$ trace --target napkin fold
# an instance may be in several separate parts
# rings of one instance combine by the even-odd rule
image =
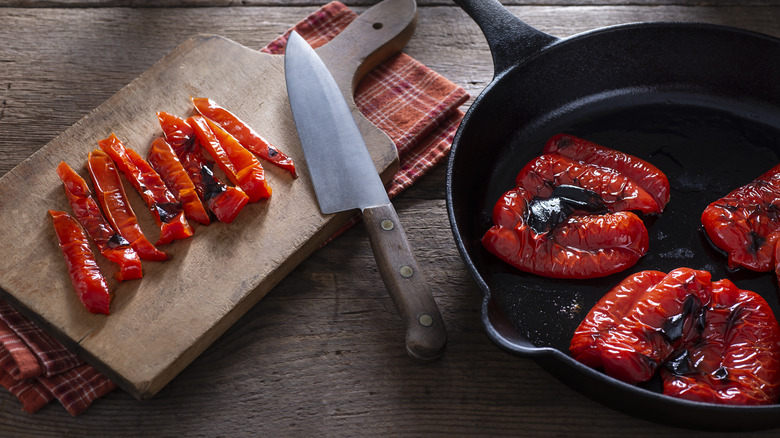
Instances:
[[[388,134],[398,148],[400,168],[386,188],[391,199],[407,188],[434,166],[447,156],[456,130],[463,116],[459,108],[469,97],[465,90],[402,52],[395,55],[369,73],[358,86],[355,96],[357,106],[367,119]],[[0,384],[20,400],[23,411],[33,413],[55,399],[73,416],[80,414],[96,400],[115,389],[116,385],[89,365],[51,336],[6,303],[0,301]],[[283,54],[289,32],[295,30],[314,47],[321,46],[337,35],[359,15],[340,2],[334,1],[320,8],[263,48],[264,53]]]

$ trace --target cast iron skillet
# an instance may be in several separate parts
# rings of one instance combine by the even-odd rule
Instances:
[[[780,317],[777,288],[772,273],[728,272],[725,257],[710,245],[700,227],[700,214],[709,203],[760,175],[780,161],[780,39],[732,28],[705,24],[655,23],[631,24],[600,29],[561,40],[522,23],[495,0],[455,0],[483,30],[494,59],[495,77],[471,106],[455,137],[447,171],[447,208],[457,246],[469,270],[484,292],[482,316],[486,332],[499,346],[519,356],[533,359],[557,378],[606,405],[652,421],[693,428],[748,430],[780,426],[780,405],[756,407],[726,406],[685,401],[661,395],[658,381],[640,387],[624,384],[572,360],[567,349],[574,330],[601,295],[629,274],[650,268],[666,272],[679,267],[710,270],[714,279],[731,278],[738,286],[761,293]],[[491,225],[490,210],[501,194],[512,187],[513,179],[522,166],[539,154],[546,139],[562,131],[644,158],[666,173],[672,186],[671,201],[662,216],[645,218],[651,238],[650,251],[635,267],[609,277],[584,281],[557,280],[526,274],[504,264],[483,249],[478,240]]]

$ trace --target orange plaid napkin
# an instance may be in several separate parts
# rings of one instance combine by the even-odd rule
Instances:
[[[399,53],[375,69],[359,84],[355,98],[357,106],[370,121],[387,133],[397,146],[400,159],[400,168],[387,188],[389,196],[393,197],[409,186],[433,166],[446,157],[456,130],[463,115],[459,108],[469,97],[464,90],[405,54]],[[74,416],[84,411],[94,401],[116,388],[115,384],[85,363],[56,340],[7,304],[0,301],[0,383],[21,401],[22,410],[33,413],[56,398]],[[357,17],[356,13],[339,2],[332,2],[319,9],[268,45],[263,51],[278,54],[283,52],[289,32],[295,29],[315,48],[329,41]]]

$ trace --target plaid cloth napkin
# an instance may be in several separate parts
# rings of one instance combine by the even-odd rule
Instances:
[[[465,90],[403,53],[399,53],[376,68],[359,84],[355,97],[357,106],[370,121],[387,133],[397,146],[400,159],[400,168],[387,188],[389,196],[393,197],[409,186],[446,156],[463,114],[458,108],[470,98]],[[20,400],[24,411],[33,413],[56,398],[74,416],[86,410],[92,402],[116,388],[115,384],[85,363],[61,344],[6,303],[0,301],[0,384]],[[283,53],[289,33],[294,29],[314,47],[321,46],[334,37],[358,15],[340,2],[332,2],[322,7],[265,47],[263,51],[275,54]],[[355,222],[357,218],[344,227],[342,231]]]

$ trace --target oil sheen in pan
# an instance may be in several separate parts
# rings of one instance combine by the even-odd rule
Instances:
[[[736,188],[749,182],[780,162],[780,121],[777,114],[756,114],[741,112],[740,105],[728,100],[718,101],[671,94],[662,100],[657,93],[651,102],[638,102],[636,96],[629,95],[603,105],[603,110],[591,107],[586,111],[565,111],[517,133],[506,149],[488,183],[485,208],[481,214],[484,230],[490,227],[490,211],[498,197],[513,186],[514,177],[525,164],[540,153],[547,138],[561,131],[638,156],[654,164],[668,176],[671,187],[671,199],[663,215],[644,218],[650,237],[650,252],[631,269],[607,277],[582,281],[550,279],[521,272],[501,262],[485,250],[480,250],[477,256],[487,283],[502,286],[492,288],[494,300],[516,329],[536,347],[552,347],[568,353],[568,345],[574,330],[590,309],[607,290],[631,273],[651,269],[667,272],[678,267],[705,269],[713,273],[713,279],[729,278],[742,288],[752,290],[762,295],[769,303],[776,315],[780,316],[780,305],[774,274],[741,270],[732,272],[727,269],[725,256],[709,244],[700,222],[701,213],[708,204]]]

